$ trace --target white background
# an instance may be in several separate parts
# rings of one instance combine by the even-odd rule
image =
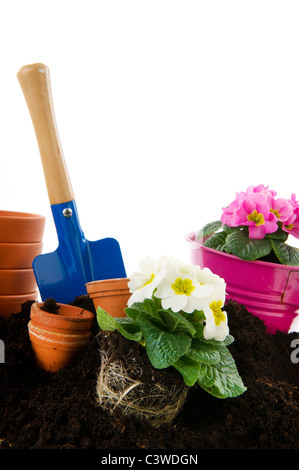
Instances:
[[[39,213],[47,216],[44,240],[44,253],[57,249],[57,239],[34,130],[16,74],[20,66],[43,61],[50,69],[54,104],[59,133],[75,195],[82,227],[87,239],[95,240],[110,236],[119,240],[128,274],[137,268],[139,259],[145,256],[173,255],[189,261],[189,250],[184,235],[221,216],[221,207],[233,201],[236,192],[261,183],[277,191],[280,197],[290,197],[293,192],[299,197],[298,167],[299,139],[299,1],[252,1],[100,0],[1,0],[0,7],[1,73],[0,78],[0,174],[0,209]]]

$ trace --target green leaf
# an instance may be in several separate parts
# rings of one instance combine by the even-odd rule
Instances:
[[[158,310],[159,308],[158,303],[151,299],[145,298],[147,299],[144,299],[143,303],[142,303],[144,311],[148,312],[149,313],[153,316],[158,317]]]
[[[283,230],[279,228],[276,232],[268,234],[266,234],[266,238],[277,240],[282,241],[280,242],[284,242],[286,241],[288,237],[288,233]]]
[[[143,303],[135,302],[132,306],[125,309],[125,313],[129,316],[135,321],[140,317],[148,318],[153,324],[159,328],[164,330],[166,325],[164,323],[162,319],[159,315],[157,303],[150,299],[144,299]]]
[[[299,266],[299,251],[298,249],[287,244],[277,240],[271,239],[271,245],[276,256],[280,262],[280,263],[284,265],[295,266]]]
[[[184,355],[190,347],[192,340],[190,336],[182,332],[172,333],[163,331],[155,326],[149,319],[138,316],[137,322],[142,330],[146,345],[146,351],[149,359],[153,366],[158,369],[162,369],[172,365]]]
[[[205,391],[218,398],[236,397],[243,393],[247,390],[239,374],[234,360],[227,348],[219,348],[220,360],[217,364],[212,365],[200,363],[200,367],[199,376],[197,382]]]
[[[118,318],[117,322],[119,326],[119,332],[125,337],[130,340],[136,341],[140,342],[143,336],[142,332],[140,329],[139,325],[137,325],[134,321],[129,318]]]
[[[194,310],[191,314],[187,313],[183,313],[183,314],[190,322],[195,323],[195,324],[200,322],[206,319],[204,312],[201,310]]]
[[[186,354],[189,358],[197,362],[201,362],[205,364],[217,364],[220,360],[220,354],[217,348],[210,344],[204,343],[197,339],[193,339],[190,350]]]
[[[104,331],[114,331],[114,330],[119,328],[119,326],[115,318],[111,316],[104,310],[100,307],[98,307],[97,310],[97,322],[100,328]]]
[[[208,236],[212,234],[221,228],[222,224],[223,223],[219,220],[206,224],[202,229],[200,229],[197,234],[197,239],[199,239]]]
[[[192,323],[179,312],[174,312],[170,309],[166,310],[159,310],[159,315],[163,322],[168,332],[175,332],[179,331],[184,332],[189,335],[194,336],[196,331]]]
[[[173,367],[180,372],[183,377],[184,381],[187,386],[193,386],[196,382],[198,378],[200,365],[189,357],[185,355],[173,364]]]
[[[223,231],[227,233],[225,234],[229,234],[240,230],[240,226],[235,227],[231,227],[225,224],[222,227]]]
[[[227,236],[228,236],[226,232],[218,232],[220,233],[215,233],[208,238],[207,239],[204,243],[204,246],[214,249],[218,251],[225,251],[226,243]]]
[[[140,341],[142,338],[142,332],[137,324],[129,318],[115,318],[110,315],[99,306],[97,309],[97,321],[100,328],[104,331],[113,331],[117,330],[125,337],[130,340],[136,341]]]
[[[126,314],[134,320],[139,316],[140,312],[142,312],[144,311],[143,304],[140,302],[136,302],[129,307],[126,307],[124,310]]]
[[[204,329],[204,325],[201,323],[196,323],[193,325],[196,331],[195,337],[200,339],[200,340],[204,339],[204,332],[203,334]]]
[[[271,252],[272,248],[270,240],[266,238],[262,239],[253,239],[249,238],[247,231],[242,230],[234,232],[228,235],[226,239],[226,250],[227,252],[246,260],[255,260],[262,257],[267,255]]]

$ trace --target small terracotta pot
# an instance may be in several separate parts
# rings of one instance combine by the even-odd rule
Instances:
[[[37,287],[33,269],[0,269],[0,295],[18,295],[22,294],[31,293],[37,290],[36,287]]]
[[[79,352],[85,347],[91,336],[91,330],[94,314],[91,312],[78,307],[64,304],[58,304],[60,307],[57,314],[51,313],[41,310],[44,303],[36,303],[31,306],[30,320],[28,324],[28,329],[33,351],[36,361],[38,367],[48,371],[54,372],[73,363],[76,359]]]
[[[95,309],[99,306],[113,317],[126,317],[124,310],[127,306],[128,299],[131,295],[128,286],[129,278],[116,278],[114,279],[102,280],[90,282],[86,284],[87,291],[90,297],[93,301]]]
[[[41,215],[28,213],[7,211],[0,211],[0,243],[33,243],[42,241],[43,237],[46,218]]]
[[[14,313],[18,313],[21,311],[21,307],[23,303],[24,303],[28,300],[32,301],[36,301],[38,298],[38,291],[21,295],[0,295],[0,316],[5,317],[9,317]]]
[[[42,248],[43,244],[41,240],[40,242],[30,243],[0,243],[0,269],[21,269],[32,268],[32,265],[34,258],[42,253]]]

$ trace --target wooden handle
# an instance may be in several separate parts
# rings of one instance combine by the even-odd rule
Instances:
[[[50,74],[47,66],[41,63],[35,63],[21,68],[17,74],[30,114],[35,131],[43,167],[49,198],[51,204],[58,204],[68,202],[74,199],[73,191],[63,154],[57,129],[51,91]]]

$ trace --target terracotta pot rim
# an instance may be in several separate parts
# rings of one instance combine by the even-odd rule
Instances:
[[[6,248],[15,248],[22,247],[23,248],[39,247],[43,245],[43,241],[41,239],[40,241],[26,242],[0,242],[0,249],[1,247]]]
[[[27,268],[25,269],[0,269],[0,293],[4,295],[24,294],[36,291],[36,281],[33,269],[31,268]]]
[[[60,307],[60,312],[64,312],[58,314],[47,312],[40,309],[44,304],[46,302],[34,302],[31,307],[31,315],[35,313],[38,315],[42,315],[43,318],[46,318],[58,320],[62,322],[69,321],[77,323],[88,320],[92,320],[94,317],[93,313],[83,308],[67,304],[57,303]]]
[[[2,243],[9,242],[23,243],[28,242],[39,242],[43,240],[43,237],[46,220],[45,215],[31,213],[27,212],[7,211],[0,211],[0,240]]]
[[[117,290],[100,291],[102,290],[95,291],[90,293],[89,296],[90,298],[99,297],[97,296],[104,297],[119,295],[127,295],[128,293],[128,289],[115,289]]]
[[[88,292],[90,294],[106,291],[115,292],[118,290],[122,290],[124,291],[128,289],[128,286],[129,278],[114,278],[112,279],[107,279],[92,281],[88,283],[85,284]]]
[[[3,274],[25,274],[33,271],[32,267],[30,268],[4,268],[0,269],[0,276],[3,272]],[[0,285],[0,289],[1,291],[1,287]]]
[[[35,219],[33,220],[40,219],[45,219],[45,216],[40,214],[31,213],[27,212],[13,211],[0,210],[0,222],[5,219],[9,220],[16,219],[14,220]]]
[[[201,240],[196,238],[196,232],[190,232],[186,234],[185,239],[192,245],[197,247],[201,247],[208,252],[218,253],[220,257],[221,256],[237,261],[237,260],[241,263],[248,263],[260,266],[285,270],[299,271],[299,266],[284,265],[277,263],[263,261],[257,260],[245,260],[238,257],[238,256],[223,252],[204,246]],[[209,237],[204,237],[207,238]]]
[[[30,292],[22,294],[7,294],[9,295],[4,294],[0,294],[0,304],[1,302],[1,301],[16,300],[16,301],[21,300],[23,299],[21,298],[25,298],[28,296],[38,295],[38,292],[36,291],[32,291],[34,292]],[[30,298],[29,300],[31,300]]]
[[[0,269],[6,270],[11,269],[32,269],[33,259],[42,253],[43,243],[41,240],[40,242],[26,243],[8,242],[10,243],[0,242]]]

